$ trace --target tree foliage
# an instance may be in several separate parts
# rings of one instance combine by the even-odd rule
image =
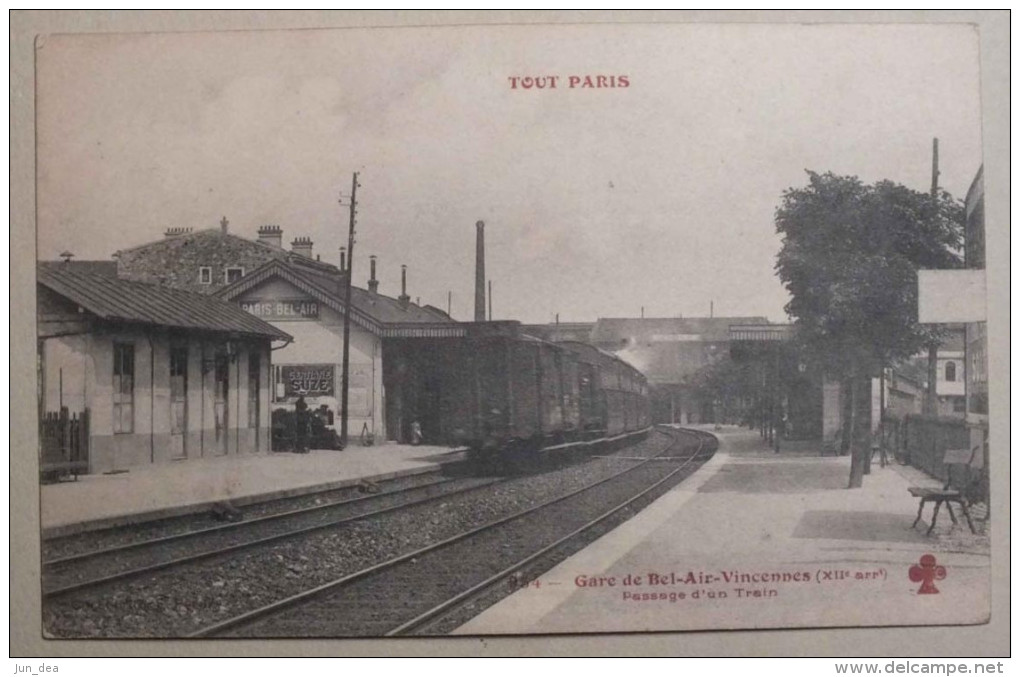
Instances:
[[[959,253],[962,241],[963,205],[943,190],[934,197],[885,180],[868,186],[857,178],[808,172],[808,186],[786,190],[776,214],[776,226],[783,243],[775,268],[792,297],[785,309],[794,320],[803,348],[830,373],[842,377],[865,374],[889,362],[916,354],[936,338],[936,331],[917,323],[917,269],[959,268],[962,264]]]
[[[867,409],[867,379],[890,362],[905,359],[938,342],[940,330],[917,323],[917,270],[961,267],[959,252],[962,242],[963,205],[943,190],[928,195],[885,180],[868,186],[857,178],[810,172],[808,186],[786,190],[776,214],[776,226],[783,242],[775,267],[792,298],[785,308],[794,321],[797,338],[806,359],[812,360],[827,373],[841,380],[844,399],[843,439],[852,451],[849,487],[861,487],[871,453],[860,419]]]

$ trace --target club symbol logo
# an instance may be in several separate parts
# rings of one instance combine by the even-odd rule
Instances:
[[[939,594],[938,588],[934,585],[934,581],[939,580],[943,580],[946,576],[946,571],[945,567],[941,565],[937,565],[935,556],[931,554],[926,554],[920,557],[919,563],[911,566],[909,570],[909,577],[911,581],[922,583],[917,594]]]

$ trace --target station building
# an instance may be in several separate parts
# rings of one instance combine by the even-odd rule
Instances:
[[[270,359],[272,343],[291,341],[291,335],[221,299],[170,288],[120,279],[106,272],[67,263],[49,263],[37,267],[39,408],[43,472],[68,470],[85,473],[117,472],[138,466],[195,458],[267,451],[270,444]]]
[[[344,291],[345,274],[336,269],[326,272],[306,267],[301,260],[273,260],[219,291],[217,296],[294,336],[293,342],[274,352],[271,399],[274,407],[290,407],[300,395],[312,409],[326,407],[327,415],[335,417],[341,406],[343,333],[346,310]],[[351,440],[407,440],[412,413],[401,413],[406,405],[395,391],[388,400],[384,372],[384,361],[406,347],[395,348],[399,339],[432,338],[463,335],[459,325],[438,309],[412,303],[406,292],[406,268],[402,272],[403,293],[395,299],[379,293],[373,258],[368,290],[352,286],[349,360],[348,429]]]
[[[300,394],[312,410],[324,407],[328,423],[339,429],[338,415],[341,406],[343,330],[345,310],[346,252],[340,249],[340,267],[320,260],[310,237],[294,237],[289,250],[283,247],[284,233],[279,225],[265,225],[257,228],[257,241],[232,233],[225,217],[216,228],[194,231],[189,228],[167,228],[163,239],[116,252],[118,276],[214,295],[293,336],[293,341],[273,352],[268,384],[271,409],[291,409]],[[349,358],[348,429],[351,440],[408,440],[410,422],[416,415],[412,404],[403,401],[392,383],[393,397],[387,398],[383,374],[386,345],[393,339],[449,335],[455,322],[441,309],[412,302],[407,292],[406,268],[401,271],[401,295],[395,299],[380,292],[375,257],[371,257],[366,287],[352,286],[351,338]]]

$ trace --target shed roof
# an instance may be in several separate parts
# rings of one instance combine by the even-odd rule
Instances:
[[[51,269],[62,268],[68,268],[78,272],[93,273],[109,277],[117,277],[118,272],[117,267],[117,261],[112,259],[106,260],[79,260],[39,261],[40,265]]]
[[[131,281],[67,267],[40,265],[37,269],[37,282],[101,319],[168,327],[239,334],[290,341],[291,335],[244,311],[238,306],[215,297],[146,283]]]

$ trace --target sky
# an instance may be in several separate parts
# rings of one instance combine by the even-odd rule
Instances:
[[[981,162],[977,33],[965,25],[894,25],[640,24],[615,25],[497,26],[71,36],[48,36],[37,43],[38,258],[51,260],[67,249],[79,259],[109,258],[116,250],[159,239],[168,227],[215,228],[225,215],[233,233],[254,239],[259,225],[281,225],[285,242],[308,235],[322,260],[336,263],[347,240],[348,211],[337,198],[350,192],[352,172],[360,172],[354,281],[365,285],[368,254],[377,255],[381,293],[399,294],[400,264],[408,265],[408,294],[445,310],[450,292],[454,318],[472,319],[476,220],[486,221],[487,275],[493,282],[493,318],[528,322],[589,321],[605,317],[708,316],[762,316],[784,322],[787,295],[773,269],[780,243],[772,218],[785,189],[806,185],[806,170],[855,175],[868,182],[887,178],[923,192],[930,188],[932,138],[939,137],[941,187],[962,199]],[[511,77],[558,76],[556,89],[512,88]],[[600,76],[618,87],[570,87],[570,76]]]

